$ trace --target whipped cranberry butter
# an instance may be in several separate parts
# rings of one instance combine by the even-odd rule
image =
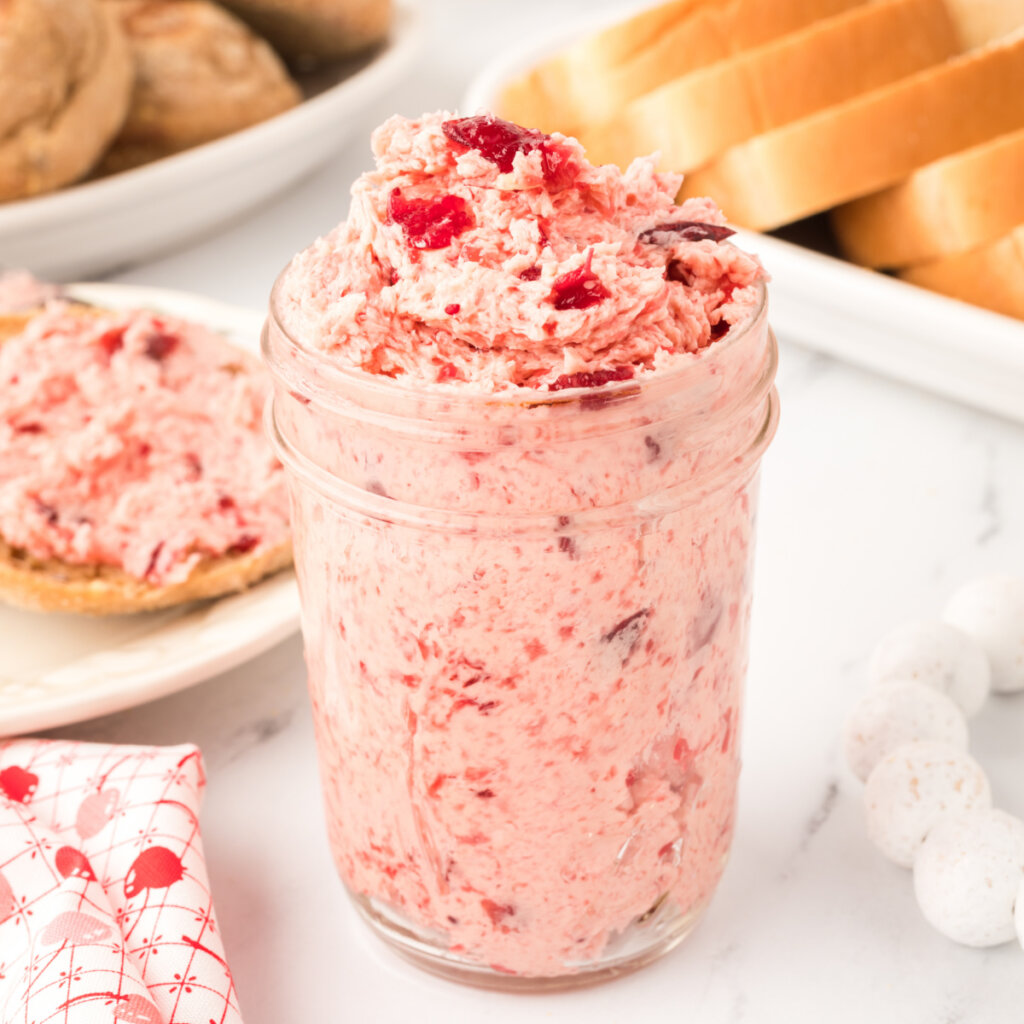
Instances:
[[[740,698],[746,662],[756,469],[776,424],[775,349],[765,318],[763,272],[755,259],[725,241],[732,234],[710,200],[673,203],[681,181],[642,159],[625,171],[591,165],[574,139],[530,131],[494,118],[430,115],[416,121],[393,118],[373,135],[376,168],[355,182],[348,220],[293,260],[275,288],[264,346],[276,382],[272,429],[290,479],[305,638],[332,849],[341,876],[375,929],[424,966],[481,982],[530,985],[541,979],[584,979],[647,961],[685,936],[715,889],[731,839],[737,777]]]
[[[257,362],[218,335],[198,325],[148,312],[85,313],[52,301],[45,311],[32,318],[19,333],[0,343],[0,541],[35,558],[74,566],[111,567],[158,587],[182,581],[204,560],[255,552],[287,543],[289,532],[287,498],[281,469],[260,429],[260,416],[269,386]],[[26,278],[20,292],[33,299],[32,281]]]

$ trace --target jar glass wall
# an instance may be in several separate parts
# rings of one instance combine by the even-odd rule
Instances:
[[[394,381],[339,369],[282,329],[273,300],[263,346],[276,386],[268,425],[289,476],[306,651],[331,845],[338,870],[363,915],[386,940],[427,968],[480,984],[526,988],[590,981],[646,963],[684,938],[712,896],[728,853],[735,809],[742,685],[746,669],[757,467],[776,426],[775,349],[762,300],[756,315],[679,370],[584,391],[465,394],[452,387],[415,392]]]

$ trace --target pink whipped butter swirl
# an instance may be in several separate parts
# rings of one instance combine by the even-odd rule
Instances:
[[[261,413],[268,386],[257,362],[211,330],[173,318],[140,311],[93,316],[56,304],[30,321],[24,332],[0,344],[0,539],[39,558],[115,567],[158,586],[184,580],[202,558],[244,553],[281,544],[288,536],[288,508],[282,473],[261,431]]]
[[[468,383],[478,390],[591,386],[671,367],[676,361],[709,345],[753,310],[763,272],[755,258],[722,242],[731,233],[711,200],[694,199],[675,205],[681,177],[655,172],[653,159],[636,160],[627,170],[590,164],[575,139],[529,131],[486,116],[459,118],[435,113],[415,121],[393,116],[372,136],[377,168],[354,183],[348,220],[297,257],[284,282],[281,313],[287,328],[347,366],[398,378],[411,385]]]

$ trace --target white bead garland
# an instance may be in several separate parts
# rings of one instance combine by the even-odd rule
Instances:
[[[871,659],[869,675],[874,685],[849,716],[843,741],[850,770],[865,783],[865,807],[869,838],[888,859],[913,870],[915,895],[926,921],[947,937],[966,946],[994,946],[1016,937],[1024,948],[1024,822],[991,806],[991,787],[980,765],[967,754],[967,719],[978,711],[991,689],[1003,693],[1024,690],[1024,579],[994,577],[970,583],[955,594],[944,611],[945,622],[912,621],[891,632],[880,642]]]

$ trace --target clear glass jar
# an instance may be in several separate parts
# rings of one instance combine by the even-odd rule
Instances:
[[[554,987],[595,980],[645,964],[674,946],[692,929],[716,887],[730,846],[739,766],[740,705],[747,658],[757,468],[777,424],[776,349],[764,308],[677,371],[588,390],[479,394],[453,388],[415,391],[394,380],[340,369],[281,327],[276,289],[262,343],[276,385],[267,423],[290,480],[304,635],[330,840],[337,868],[362,914],[378,934],[419,965],[462,981],[508,988]]]

